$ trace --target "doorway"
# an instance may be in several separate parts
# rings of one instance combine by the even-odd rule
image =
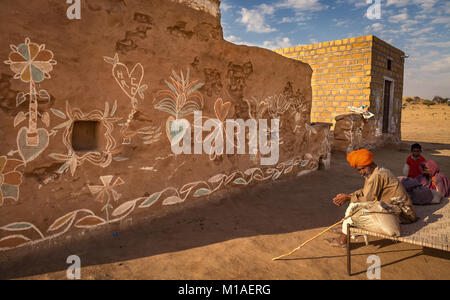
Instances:
[[[391,108],[392,110],[393,94],[393,88],[394,84],[393,80],[392,80],[385,78],[384,83],[383,105],[383,120],[382,133],[389,133],[389,125],[392,113]]]

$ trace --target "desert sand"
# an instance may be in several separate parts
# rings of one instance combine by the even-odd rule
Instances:
[[[355,242],[352,251],[352,277],[346,274],[346,249],[331,247],[323,240],[337,235],[330,232],[319,238],[285,259],[274,262],[272,258],[288,252],[306,240],[342,218],[346,207],[336,207],[331,200],[338,192],[350,192],[363,186],[363,178],[347,164],[344,153],[333,153],[330,171],[323,170],[300,177],[294,177],[270,184],[255,186],[243,193],[236,192],[226,197],[205,198],[193,201],[181,211],[173,208],[154,218],[124,228],[119,226],[98,233],[95,237],[64,243],[41,245],[38,251],[20,251],[13,253],[0,253],[2,265],[1,278],[16,279],[66,279],[67,257],[76,253],[81,259],[81,279],[329,279],[367,279],[368,257],[374,253],[381,258],[381,279],[450,279],[450,253],[405,243],[400,243],[369,237],[369,246],[365,246],[362,237]],[[401,175],[401,169],[409,153],[409,146],[414,142],[420,142],[424,149],[423,154],[426,158],[436,160],[444,174],[450,175],[450,106],[438,105],[427,107],[421,104],[408,105],[403,109],[402,122],[402,145],[388,146],[375,150],[375,159],[377,163],[392,170],[395,175]]]

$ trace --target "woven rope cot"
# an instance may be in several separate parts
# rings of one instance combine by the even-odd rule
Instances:
[[[450,219],[450,206],[448,198],[444,198],[440,204],[436,204],[419,206],[414,206],[418,220],[411,224],[400,224],[401,233],[401,237],[393,237],[349,226],[348,230],[347,251],[347,262],[348,274],[351,274],[350,258],[351,254],[350,239],[350,234],[359,234],[372,236],[380,238],[403,242],[426,247],[449,251]]]

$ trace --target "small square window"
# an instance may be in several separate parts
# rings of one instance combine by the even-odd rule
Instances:
[[[100,122],[96,121],[76,121],[73,123],[72,138],[72,147],[74,151],[96,151],[98,148],[98,137]]]
[[[392,61],[393,60],[389,59],[387,61],[387,69],[390,70],[392,69]]]

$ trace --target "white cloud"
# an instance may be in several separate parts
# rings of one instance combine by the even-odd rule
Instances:
[[[243,40],[239,37],[232,35],[227,35],[229,36],[224,36],[224,38],[225,40],[235,44],[240,45],[254,46],[261,47],[261,45],[260,45],[246,41]]]
[[[420,6],[423,10],[427,10],[428,11],[434,9],[435,4],[439,1],[437,0],[387,0],[386,6],[389,7],[389,6],[404,7],[410,5],[415,5]]]
[[[311,19],[311,17],[312,16],[308,15],[299,14],[293,17],[282,17],[282,19],[276,22],[279,24],[290,23],[297,23],[298,25],[302,25],[307,24],[304,22]]]
[[[390,22],[397,23],[403,22],[409,19],[409,17],[407,13],[401,13],[390,17],[389,20]]]
[[[319,0],[281,0],[283,1],[279,3],[278,2],[277,7],[288,8],[294,9],[302,11],[319,11],[328,8],[328,6],[324,5],[319,2]]]
[[[421,8],[425,10],[429,10],[433,9],[435,5],[438,1],[439,0],[417,0],[413,1],[418,5],[422,7]]]
[[[242,8],[240,12],[241,18],[237,19],[237,21],[247,26],[247,32],[266,33],[276,31],[276,29],[271,27],[266,21],[265,16],[273,14],[275,10],[273,6],[265,5],[267,4],[263,4],[254,9],[250,9]]]
[[[387,0],[386,6],[396,5],[394,6],[399,7],[403,7],[412,4],[411,2],[413,1],[409,0]]]
[[[431,23],[432,24],[446,24],[450,23],[450,18],[449,16],[445,16],[443,17],[438,17],[432,20]]]
[[[229,36],[224,36],[224,39],[230,42],[237,43],[242,42],[242,40],[240,38],[233,35],[227,35]]]
[[[422,35],[422,34],[430,32],[434,30],[434,27],[426,27],[419,30],[416,30],[410,33],[413,37],[414,36]]]
[[[276,38],[275,41],[264,41],[263,43],[263,47],[266,48],[273,50],[282,48],[286,48],[291,47],[293,46],[289,38],[288,37],[285,37],[281,38]]]
[[[340,27],[343,26],[345,27],[346,26],[350,25],[351,21],[347,19],[334,19],[331,21],[335,22],[336,26]]]
[[[375,23],[373,24],[369,26],[368,25],[367,31],[380,32],[382,32],[384,28],[384,25],[381,23]]]
[[[228,4],[224,2],[221,2],[220,5],[220,9],[225,12],[226,12],[232,8],[233,8],[233,6]]]

